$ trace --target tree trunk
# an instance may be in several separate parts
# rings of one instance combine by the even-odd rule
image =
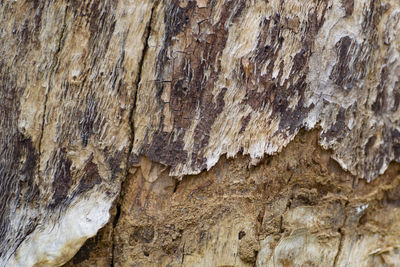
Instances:
[[[397,266],[400,261],[400,174],[400,68],[400,2],[396,0],[317,0],[311,1],[279,0],[166,0],[58,1],[0,1],[0,266],[62,266],[110,266]]]

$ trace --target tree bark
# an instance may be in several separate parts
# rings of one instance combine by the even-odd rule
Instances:
[[[26,1],[0,1],[0,98],[0,266],[60,266],[70,260],[88,238],[92,237],[67,265],[94,266],[164,265],[205,266],[302,266],[307,265],[361,266],[396,265],[400,260],[398,249],[400,230],[398,226],[400,193],[400,110],[400,3],[396,0],[317,0],[313,1],[275,0],[198,0]]]

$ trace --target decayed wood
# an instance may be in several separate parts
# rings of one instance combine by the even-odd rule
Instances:
[[[333,150],[333,156],[344,169],[369,181],[385,171],[390,161],[400,161],[399,94],[400,3],[395,0],[381,0],[253,1],[236,0],[226,1],[203,0],[191,1],[126,1],[9,1],[0,3],[0,97],[0,265],[62,264],[72,256],[83,242],[108,221],[108,210],[120,190],[120,184],[130,166],[137,163],[142,156],[171,167],[170,175],[180,177],[210,169],[224,153],[233,158],[237,153],[249,154],[254,163],[265,155],[277,153],[292,140],[301,128],[320,128],[320,144]]]
[[[144,154],[154,161],[172,166],[171,175],[193,174],[212,167],[223,153],[233,157],[239,151],[254,158],[277,152],[289,142],[301,128],[321,127],[321,144],[334,150],[334,156],[341,166],[354,174],[371,180],[386,169],[391,159],[399,160],[398,124],[399,50],[399,4],[395,1],[307,1],[211,1],[206,3],[191,1],[165,1],[158,5],[152,20],[148,54],[145,59],[143,76],[138,90],[138,103],[134,114],[135,132],[134,155]]]
[[[256,166],[249,166],[251,158],[242,155],[229,159],[223,156],[210,171],[184,177],[180,182],[169,175],[169,169],[142,156],[139,164],[132,168],[123,185],[120,198],[114,210],[115,217],[94,237],[87,241],[81,249],[65,267],[115,266],[226,266],[254,267],[291,266],[347,266],[351,267],[394,266],[400,261],[398,246],[400,239],[399,217],[400,181],[400,164],[392,164],[385,173],[369,183],[346,172],[331,157],[331,152],[321,148],[318,144],[319,130],[306,131],[302,130],[279,154],[268,157]]]
[[[144,34],[152,3],[130,3],[111,1],[59,1],[55,2],[39,1],[15,1],[1,4],[1,92],[2,96],[1,109],[1,156],[0,265],[30,266],[36,264],[60,265],[73,255],[86,238],[95,234],[98,229],[108,221],[108,210],[119,190],[121,178],[124,177],[132,136],[130,119],[132,115],[136,82],[144,44],[141,38]]]

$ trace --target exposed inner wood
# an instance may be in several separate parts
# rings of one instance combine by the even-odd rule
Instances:
[[[153,192],[150,184],[171,183],[172,193],[187,198],[185,190],[194,190],[194,196],[205,191],[213,198],[236,188],[236,180],[230,180],[229,169],[237,166],[237,179],[244,179],[239,173],[261,172],[268,178],[263,162],[273,155],[273,160],[283,157],[282,150],[295,139],[300,131],[310,130],[313,143],[303,151],[327,149],[331,163],[344,173],[326,182],[319,175],[303,177],[298,189],[308,196],[317,194],[317,205],[328,205],[322,197],[318,183],[331,185],[329,193],[342,195],[347,200],[338,204],[338,223],[329,226],[336,235],[328,245],[336,249],[319,251],[318,257],[331,260],[338,265],[354,255],[340,256],[345,253],[365,254],[368,259],[377,257],[390,264],[386,254],[398,254],[396,245],[384,247],[386,238],[395,238],[398,195],[383,196],[379,193],[369,194],[375,184],[380,193],[397,186],[396,164],[400,159],[400,59],[400,2],[396,0],[317,0],[313,1],[277,0],[199,0],[195,1],[161,0],[87,0],[57,1],[20,0],[0,2],[0,266],[59,266],[67,262],[89,238],[110,221],[110,209],[122,192]],[[386,221],[393,234],[369,235],[364,231],[360,240],[348,234],[349,225],[341,214],[352,218],[353,205],[361,205],[362,199],[374,208],[373,219],[381,211],[384,217],[374,231],[380,233]],[[221,240],[230,240],[232,233],[245,232],[238,244],[245,244],[236,264],[258,261],[269,246],[252,241],[268,237],[255,230],[223,230],[224,222],[213,219],[215,223],[207,222]],[[163,262],[178,259],[189,264],[194,248],[187,239],[182,245],[180,241],[165,249],[163,243],[151,244],[153,250],[143,252],[143,264],[164,257]],[[267,198],[251,188],[259,186],[257,178],[239,183],[243,194],[232,202],[232,214],[244,214],[248,189],[254,202],[249,224],[259,208],[255,203],[267,203]],[[123,195],[120,205],[120,218],[109,235],[117,238],[127,213]],[[279,235],[285,235],[289,226],[300,230],[286,221],[291,207],[279,214]],[[276,196],[272,202],[285,202],[285,194],[279,199],[280,190],[292,190],[292,183],[284,185],[263,190]],[[376,249],[345,250],[348,244],[363,240],[379,245]],[[125,243],[110,241],[116,264],[122,260]],[[217,199],[193,214],[198,221],[203,212],[218,210]],[[163,214],[154,224],[154,239],[169,220]],[[176,227],[165,240],[185,239]],[[293,244],[303,244],[302,237],[312,241],[315,236],[308,232],[300,235]],[[337,187],[350,176],[352,192]],[[138,228],[137,240],[142,240],[142,225],[136,225],[140,212],[131,224]],[[138,208],[148,198],[142,194],[130,212]],[[220,258],[216,252],[207,258],[213,266]],[[187,205],[185,201],[172,198],[167,210],[174,204]],[[156,191],[154,202],[165,201],[163,193]],[[183,222],[185,230],[197,237],[197,232]],[[271,184],[282,182],[275,175]],[[360,183],[367,188],[365,192],[358,188]],[[137,167],[136,175],[129,173]],[[224,184],[223,190],[216,185]]]

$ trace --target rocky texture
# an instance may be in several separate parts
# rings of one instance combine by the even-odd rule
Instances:
[[[298,245],[311,254],[295,260],[320,259],[340,263],[347,259],[354,265],[370,245],[381,244],[371,255],[389,263],[398,248],[387,240],[394,238],[397,195],[387,188],[396,188],[396,171],[390,170],[382,178],[374,179],[385,172],[390,162],[400,160],[399,90],[400,2],[393,0],[243,1],[184,0],[42,1],[0,1],[0,97],[0,250],[0,265],[25,266],[41,265],[54,266],[63,264],[109,220],[109,210],[120,191],[121,182],[126,178],[120,216],[128,216],[132,221],[123,226],[127,219],[121,218],[109,235],[123,238],[112,251],[124,256],[112,260],[122,265],[138,252],[136,242],[151,244],[152,254],[142,261],[174,262],[180,251],[184,232],[194,234],[189,238],[200,238],[184,212],[170,205],[190,205],[186,190],[208,193],[210,198],[221,191],[235,196],[236,185],[241,190],[231,208],[237,210],[235,218],[226,217],[217,200],[190,212],[196,222],[204,220],[210,232],[234,251],[239,246],[239,258],[248,262],[258,261],[261,255],[277,254],[273,259],[294,257],[290,246]],[[319,178],[315,173],[299,178],[299,195],[316,195],[316,205],[328,206],[338,223],[303,219],[317,209],[305,210],[303,218],[277,207],[292,193],[278,195],[286,188],[281,184],[263,190],[274,196],[271,200],[251,192],[254,203],[270,203],[264,214],[284,214],[281,224],[291,231],[283,231],[275,248],[269,235],[259,233],[252,218],[259,207],[255,204],[245,213],[246,191],[260,185],[258,180],[236,183],[229,174],[229,166],[237,166],[238,173],[248,172],[247,165],[256,164],[267,154],[276,154],[291,142],[302,128],[319,130],[318,141],[344,169],[356,177],[371,182],[352,194],[345,188],[335,191],[344,178]],[[377,222],[374,235],[362,232],[360,239],[354,234],[352,202],[362,211],[366,206],[357,200],[363,200],[374,208],[372,218],[378,214],[388,219]],[[175,179],[195,174],[200,177],[185,177],[181,183],[189,183],[169,204],[162,201],[165,196],[164,187],[175,186]],[[208,264],[219,264],[229,258],[218,242],[215,253],[206,245]],[[316,182],[329,185],[324,191],[344,195],[350,204],[330,204],[330,197],[324,198]],[[151,194],[153,208],[160,204],[159,215],[153,209],[132,215],[148,198],[137,191]],[[112,233],[124,227],[133,234],[132,244],[122,235]],[[139,217],[149,214],[161,216],[138,226]],[[323,243],[313,230],[323,233],[327,229],[331,241]],[[239,241],[232,242],[239,227],[248,229]],[[190,253],[198,251],[189,242],[181,248]],[[125,209],[135,195],[140,195],[128,213]],[[328,231],[335,231],[343,220],[339,239]],[[390,234],[383,232],[381,222],[393,228]],[[232,230],[226,229],[224,218],[233,223]],[[140,166],[135,175],[127,172],[133,166]],[[275,174],[270,185],[282,183]],[[323,244],[315,255],[312,244]],[[169,208],[177,218],[168,219]],[[326,226],[316,229],[314,222]],[[174,226],[167,220],[178,219]],[[255,168],[263,173],[264,165]],[[164,237],[159,232],[166,227]],[[236,160],[225,160],[223,155]],[[215,184],[224,184],[223,190]],[[356,246],[359,250],[347,249]]]

